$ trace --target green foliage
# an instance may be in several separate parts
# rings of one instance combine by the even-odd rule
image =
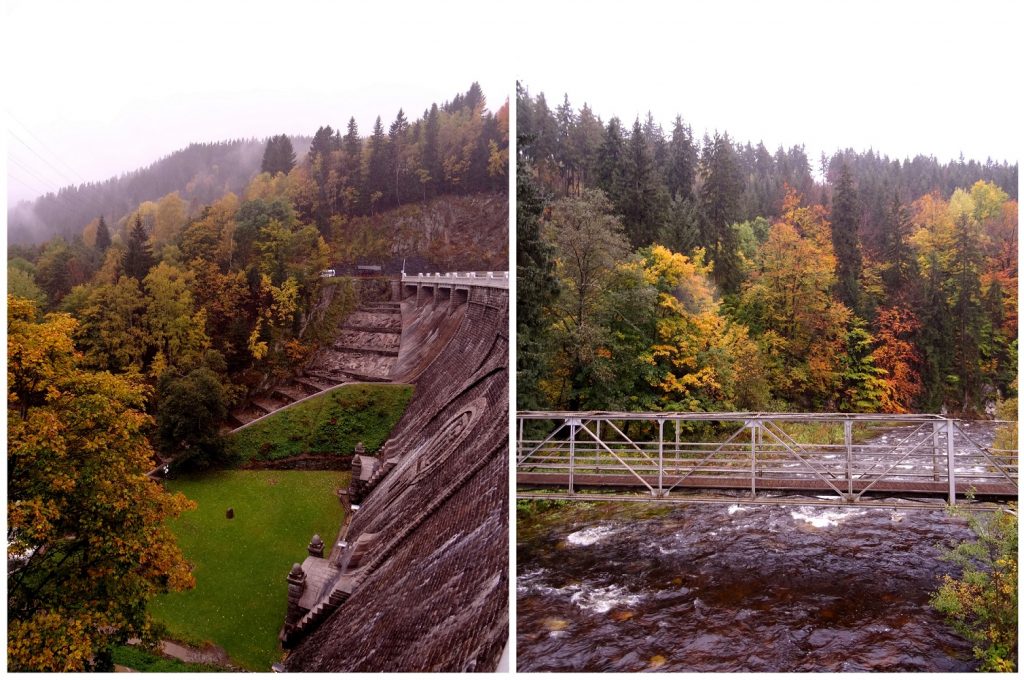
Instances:
[[[1016,502],[1007,508],[993,513],[962,513],[967,519],[976,538],[962,543],[946,555],[948,560],[963,570],[960,577],[945,576],[942,585],[932,598],[932,605],[946,616],[955,629],[973,644],[975,656],[982,662],[979,670],[990,672],[1013,672],[1017,669],[1018,571],[1018,527]]]
[[[13,267],[9,264],[8,268],[7,285],[7,290],[8,294],[24,299],[32,301],[40,308],[46,304],[47,299],[47,295],[36,283],[33,275],[21,268]]]
[[[159,392],[160,397],[157,412],[157,440],[164,451],[175,455],[175,466],[205,467],[222,461],[225,446],[218,429],[227,415],[228,394],[218,375],[207,367],[200,367],[179,378],[168,372],[161,381]]]
[[[168,524],[193,567],[195,590],[162,596],[150,604],[150,614],[167,628],[172,638],[194,641],[210,641],[224,648],[234,662],[249,670],[265,672],[282,657],[277,638],[286,610],[286,576],[292,564],[303,560],[310,537],[316,532],[330,545],[340,528],[343,513],[336,496],[336,489],[348,485],[347,473],[284,471],[224,471],[165,482],[170,491],[181,493],[196,503],[197,509]],[[234,518],[229,520],[224,514],[229,507],[234,510]]]
[[[205,664],[188,663],[147,651],[137,646],[122,645],[114,648],[112,654],[113,663],[139,672],[160,673],[205,672],[224,672],[228,669],[217,666]]]
[[[275,413],[231,435],[228,440],[228,450],[232,456],[244,460],[254,459],[273,460],[304,454],[349,456],[358,442],[363,442],[368,453],[376,452],[387,439],[391,431],[402,415],[413,393],[412,385],[360,384],[342,386]]]
[[[517,268],[516,272],[517,294],[516,298],[517,320],[516,352],[517,384],[516,404],[518,409],[533,409],[541,407],[545,401],[539,384],[548,369],[546,361],[547,325],[542,322],[544,311],[558,296],[558,282],[556,277],[553,246],[542,238],[541,225],[544,203],[525,160],[517,165],[516,209],[517,213],[517,233],[516,238]]]

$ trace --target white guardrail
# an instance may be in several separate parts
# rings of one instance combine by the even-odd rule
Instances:
[[[402,272],[402,284],[455,285],[460,285],[509,289],[509,271],[503,271],[493,272],[488,270],[487,272],[457,272],[435,273],[420,273],[416,275],[409,275]]]

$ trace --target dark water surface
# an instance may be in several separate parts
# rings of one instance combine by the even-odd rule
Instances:
[[[556,511],[520,519],[518,551],[517,665],[520,671],[894,671],[967,671],[976,668],[969,645],[955,634],[927,602],[949,565],[939,559],[944,550],[971,536],[965,522],[938,511],[709,505],[672,507],[657,517],[637,518],[638,511],[629,508]]]

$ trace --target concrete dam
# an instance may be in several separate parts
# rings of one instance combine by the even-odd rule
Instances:
[[[340,495],[350,510],[338,537],[313,537],[306,557],[287,574],[288,612],[280,638],[290,653],[282,667],[288,671],[494,671],[508,642],[508,386],[509,354],[507,274],[486,272],[407,277],[391,283],[390,301],[365,304],[344,323],[335,350],[312,363],[314,385],[345,381],[345,374],[358,372],[377,380],[415,384],[415,395],[378,456],[354,455],[350,487]]]

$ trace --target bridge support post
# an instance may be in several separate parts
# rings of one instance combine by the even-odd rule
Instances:
[[[658,418],[659,439],[658,444],[659,449],[658,470],[658,497],[662,497],[664,495],[663,486],[664,462],[664,419]]]
[[[751,421],[750,425],[751,435],[751,500],[756,499],[756,479],[757,475],[756,460],[756,455],[758,435],[760,424],[755,421]]]
[[[570,496],[574,494],[574,479],[575,457],[575,449],[577,428],[581,422],[579,419],[573,418],[569,420],[570,431],[569,470],[569,475],[568,492]]]
[[[522,457],[525,449],[524,438],[524,424],[525,420],[520,417],[519,420],[519,433],[517,445],[517,460],[520,460]]]
[[[940,479],[938,468],[939,461],[940,439],[941,422],[933,422],[932,445],[932,459],[933,481],[937,483]]]
[[[844,421],[844,440],[846,451],[846,466],[847,488],[847,502],[853,502],[853,496],[852,459],[853,454],[852,445],[852,421],[848,419]]]
[[[949,489],[949,505],[955,505],[956,499],[955,472],[955,462],[954,431],[954,421],[950,419],[946,419],[947,450],[947,473]]]

